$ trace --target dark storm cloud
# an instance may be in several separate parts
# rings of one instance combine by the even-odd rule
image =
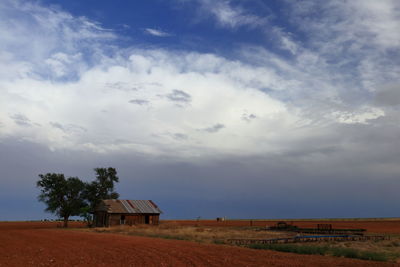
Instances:
[[[181,90],[173,90],[171,93],[166,95],[166,96],[169,100],[178,104],[187,104],[191,102],[191,95]]]
[[[149,101],[148,100],[140,99],[133,99],[129,101],[129,103],[139,105],[148,105],[149,103]]]
[[[86,181],[94,179],[93,167],[110,166],[117,168],[120,178],[117,190],[123,198],[154,200],[164,211],[163,218],[211,218],[219,216],[228,216],[228,218],[285,218],[318,217],[371,217],[396,216],[400,197],[397,191],[400,186],[399,173],[400,144],[398,144],[399,128],[394,132],[384,120],[376,120],[374,128],[363,125],[337,125],[328,131],[333,133],[329,137],[311,138],[306,142],[300,142],[287,140],[289,149],[277,153],[254,157],[229,156],[197,160],[192,163],[168,157],[156,157],[144,154],[129,152],[112,152],[101,154],[91,152],[60,150],[51,151],[47,147],[16,139],[3,139],[0,143],[0,202],[8,204],[0,206],[0,220],[47,218],[51,215],[43,213],[44,206],[36,201],[38,191],[35,185],[38,174],[50,172],[63,173],[67,176],[78,176]],[[175,133],[175,137],[185,138],[179,133]],[[25,212],[29,206],[30,214]]]
[[[221,124],[222,123],[218,123],[214,125],[213,126],[201,129],[200,130],[200,131],[204,131],[210,133],[215,133],[219,131],[224,128],[225,128],[225,125]]]
[[[15,123],[21,126],[25,126],[28,127],[33,126],[33,125],[30,119],[28,119],[25,115],[21,114],[12,114],[14,115],[10,115],[9,117],[14,120]]]

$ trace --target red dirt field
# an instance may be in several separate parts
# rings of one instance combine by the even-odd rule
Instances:
[[[25,230],[30,229],[39,229],[58,228],[62,228],[63,222],[38,221],[34,221],[32,222],[0,222],[0,231],[10,229],[10,230],[23,229]],[[86,227],[86,224],[82,222],[69,222],[68,225],[72,228],[79,228]]]
[[[304,220],[298,221],[292,220],[294,221],[285,220],[286,222],[291,223],[299,227],[310,228],[316,228],[318,224],[332,224],[332,228],[355,229],[366,229],[368,233],[379,233],[396,234],[400,234],[400,219],[395,220],[383,219],[381,220],[331,220],[333,221],[323,220],[320,221],[316,220],[310,220],[308,221]],[[208,226],[212,227],[225,226],[229,227],[252,226],[256,226],[260,227],[271,226],[275,225],[279,221],[261,220],[230,220],[217,222],[216,220],[202,220],[198,221],[194,220],[164,220],[160,223],[175,223],[179,225],[192,226],[198,225],[199,226]]]
[[[207,245],[186,241],[170,240],[113,234],[92,233],[75,230],[57,229],[55,223],[0,223],[0,266],[111,266],[325,266],[399,266],[392,263],[384,263],[323,256],[313,256],[257,250],[219,245]]]

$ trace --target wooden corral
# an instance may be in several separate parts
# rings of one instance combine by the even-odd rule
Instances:
[[[131,225],[141,224],[158,225],[159,221],[159,217],[162,212],[154,202],[150,200],[120,200],[111,199],[107,200],[103,200],[96,208],[94,212],[94,227],[106,227],[120,225]]]
[[[232,244],[239,245],[262,244],[271,244],[294,243],[317,242],[329,242],[336,241],[334,242],[357,241],[364,241],[371,240],[375,241],[390,240],[390,236],[362,236],[340,235],[336,236],[300,236],[284,238],[266,239],[228,239],[228,242]]]

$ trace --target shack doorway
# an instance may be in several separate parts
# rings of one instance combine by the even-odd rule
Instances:
[[[149,215],[145,215],[145,224],[149,224],[150,222],[150,216]]]
[[[123,225],[125,224],[125,215],[121,215],[120,224]]]
[[[108,223],[108,217],[109,217],[108,215],[104,213],[102,216],[102,225],[100,226],[105,227],[109,226]]]

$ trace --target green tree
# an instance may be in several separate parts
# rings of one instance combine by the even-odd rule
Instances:
[[[118,178],[116,169],[110,167],[108,168],[95,168],[94,170],[96,174],[96,180],[90,183],[86,184],[85,194],[85,198],[86,198],[89,204],[90,210],[93,211],[98,204],[99,204],[101,200],[106,199],[117,199],[120,195],[114,191],[114,183],[119,182],[119,178]]]
[[[68,220],[70,216],[75,216],[80,215],[82,209],[86,204],[84,200],[85,183],[76,177],[71,177],[65,180],[64,174],[48,173],[44,175],[39,173],[40,180],[37,183],[37,187],[41,188],[41,192],[38,199],[47,205],[46,211],[54,213],[64,220],[64,227],[68,227]]]

